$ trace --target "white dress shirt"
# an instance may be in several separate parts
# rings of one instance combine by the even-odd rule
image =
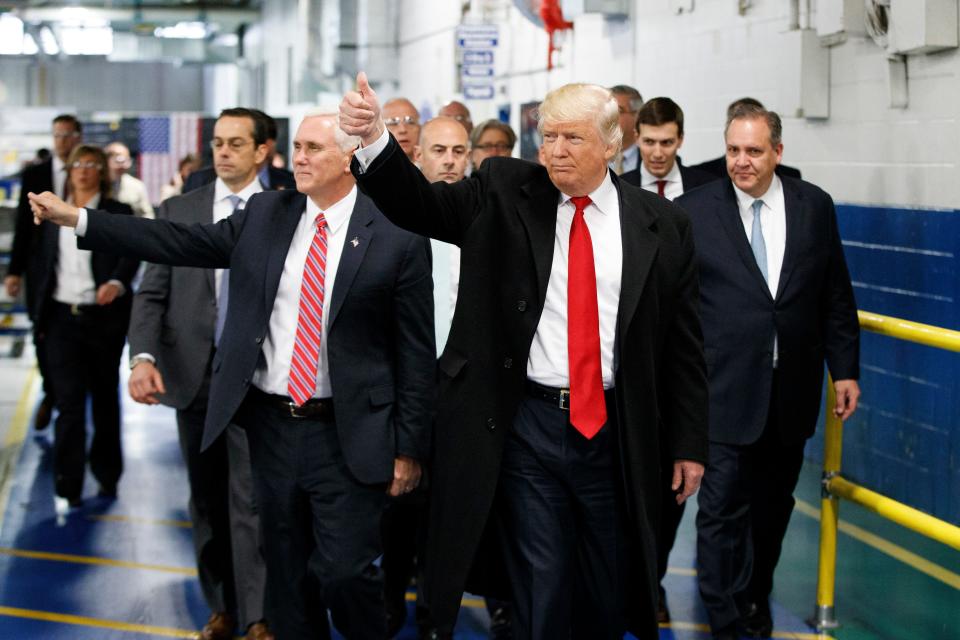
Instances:
[[[620,156],[621,160],[621,174],[638,168],[639,163],[639,148],[634,144],[622,149]],[[617,160],[616,156],[608,164],[609,168],[616,170]]]
[[[64,189],[66,184],[67,170],[65,163],[57,155],[53,155],[52,160],[52,176],[53,192],[58,196],[65,199]]]
[[[229,199],[230,195],[237,195],[241,200],[237,208],[243,209],[254,194],[259,193],[263,190],[260,181],[255,178],[244,188],[234,194],[219,176],[215,181],[215,187],[213,209],[213,222],[215,223],[227,218],[233,213],[234,208]],[[219,300],[223,269],[215,269],[215,289],[216,299]]]
[[[659,178],[655,176],[647,170],[646,166],[642,162],[640,167],[641,179],[641,185],[643,189],[655,193],[659,193],[657,183],[658,180],[665,180],[664,191],[664,197],[672,201],[684,193],[681,173],[678,162],[674,162],[673,166],[666,176]]]
[[[305,262],[315,234],[315,220],[320,211],[319,207],[308,197],[306,208],[299,222],[288,250],[269,321],[269,330],[262,348],[262,358],[252,380],[253,384],[263,392],[288,396],[289,374],[299,315],[300,291]],[[323,212],[327,223],[327,246],[321,338],[316,388],[313,397],[328,398],[332,396],[327,347],[329,313],[337,270],[345,245],[348,225],[357,197],[357,189],[355,185],[347,196]],[[350,244],[348,250],[357,248]]]
[[[584,217],[591,235],[597,283],[603,385],[606,390],[614,386],[614,345],[621,284],[623,255],[619,201],[618,195],[608,172],[599,187],[589,195],[592,202],[585,210]],[[575,209],[568,195],[562,193],[558,204],[554,251],[544,307],[530,350],[527,365],[527,379],[547,386],[566,388],[570,387],[567,336],[567,287],[569,236]],[[386,147],[389,139],[385,130],[379,139],[369,146],[358,149],[354,154],[364,171]]]
[[[786,221],[784,196],[781,179],[774,174],[771,184],[766,192],[759,198],[763,203],[760,213],[760,221],[767,257],[767,283],[772,297],[776,299],[784,257],[786,237]],[[750,242],[754,215],[752,205],[757,199],[738,188],[734,185],[740,216],[748,242]],[[777,368],[778,358],[778,339],[775,334],[773,349],[773,367]]]
[[[91,305],[96,303],[96,292],[97,288],[92,270],[91,251],[78,248],[74,231],[68,227],[58,227],[58,257],[56,267],[57,282],[53,296],[54,300],[61,303],[73,305]],[[98,193],[85,204],[92,208],[96,208],[101,200]]]

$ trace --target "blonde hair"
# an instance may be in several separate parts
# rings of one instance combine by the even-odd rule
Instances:
[[[348,153],[358,148],[361,144],[361,140],[359,136],[353,136],[346,134],[341,128],[338,108],[318,107],[309,110],[304,116],[304,120],[311,117],[320,117],[329,118],[333,120],[335,142],[343,153]]]
[[[622,145],[622,132],[619,126],[619,109],[616,100],[608,89],[598,85],[582,83],[571,83],[549,92],[538,108],[538,130],[542,133],[545,122],[567,122],[583,120],[589,120],[593,122],[602,141],[619,151]]]

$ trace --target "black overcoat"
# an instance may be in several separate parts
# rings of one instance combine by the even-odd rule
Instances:
[[[456,618],[460,599],[492,513],[505,437],[524,391],[528,355],[544,303],[552,260],[559,193],[541,165],[509,158],[489,158],[472,178],[455,184],[429,184],[391,137],[387,147],[364,172],[356,160],[352,166],[360,187],[394,223],[408,230],[460,246],[462,252],[459,292],[449,337],[439,361],[439,389],[424,588],[429,609],[442,629]],[[649,621],[648,634],[656,638],[655,610],[657,590],[654,530],[658,519],[659,445],[664,437],[675,457],[705,462],[707,451],[707,384],[698,311],[698,283],[690,224],[684,212],[666,200],[613,178],[620,197],[623,256],[623,272],[617,324],[615,382],[627,510],[639,553],[640,598],[635,602],[637,618]]]

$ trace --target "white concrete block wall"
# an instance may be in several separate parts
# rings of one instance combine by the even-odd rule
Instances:
[[[726,104],[746,94],[757,98],[773,109],[783,112],[800,79],[785,72],[784,34],[790,22],[788,0],[756,0],[746,16],[739,16],[733,0],[698,0],[693,12],[676,16],[666,0],[636,0],[632,17],[626,21],[606,20],[595,14],[577,18],[575,32],[567,34],[554,71],[546,72],[547,35],[511,8],[501,26],[501,45],[498,51],[498,99],[468,104],[479,117],[493,116],[496,105],[510,102],[514,127],[519,121],[519,104],[540,98],[549,90],[570,81],[588,81],[606,85],[623,82],[639,87],[645,98],[668,94],[685,109],[687,135],[682,155],[689,164],[722,154],[722,130]],[[800,168],[808,179],[821,185],[840,202],[924,208],[955,208],[960,200],[960,182],[954,178],[958,159],[958,107],[960,103],[960,53],[954,50],[908,58],[909,106],[905,109],[889,108],[886,54],[867,37],[852,37],[830,50],[830,117],[825,120],[807,120],[784,113],[785,162]],[[456,86],[453,30],[460,19],[458,3],[441,0],[404,0],[398,32],[400,68],[398,92],[411,97],[416,104],[442,102]]]

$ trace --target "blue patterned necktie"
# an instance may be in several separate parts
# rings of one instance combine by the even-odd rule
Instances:
[[[767,259],[765,242],[761,225],[761,211],[763,204],[762,200],[757,199],[752,203],[753,215],[753,219],[750,242],[753,253],[758,267],[765,281],[768,281]]]
[[[214,345],[218,347],[224,327],[229,296],[229,269],[224,269],[221,276],[220,287],[217,304],[217,315],[215,328]],[[243,199],[235,194],[232,194],[227,197],[233,207],[231,215],[243,207],[244,203]]]

